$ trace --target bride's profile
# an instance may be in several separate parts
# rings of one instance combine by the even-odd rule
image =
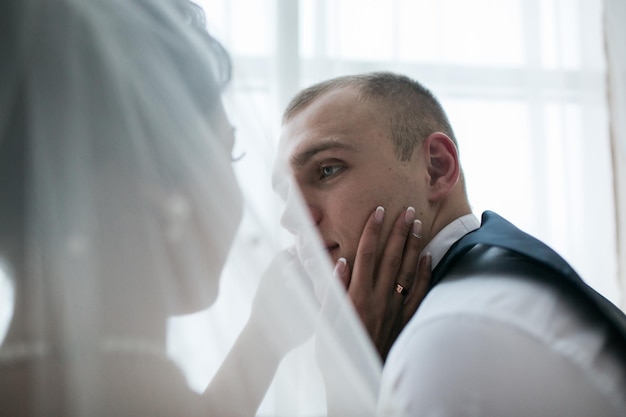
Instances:
[[[15,416],[49,416],[326,415],[328,402],[339,415],[373,415],[381,361],[334,276],[322,246],[313,244],[309,258],[318,266],[305,272],[291,252],[274,239],[246,193],[241,190],[231,164],[235,134],[219,97],[230,78],[230,62],[226,50],[203,29],[202,10],[186,0],[9,0],[0,6],[0,269],[0,415]],[[194,337],[204,336],[230,353],[205,352],[213,372],[203,390],[193,390],[181,366],[168,349],[168,318],[211,309],[220,296],[220,279],[239,280],[248,292],[258,288],[255,297],[236,299],[220,312],[216,325],[196,328]],[[235,342],[231,336],[229,316],[250,311],[250,318]],[[242,218],[248,229],[255,228],[254,253],[239,241]],[[184,357],[191,342],[178,344],[178,357]],[[316,369],[322,348],[326,372]],[[308,220],[304,203],[294,214]],[[317,351],[307,342],[315,332]],[[315,228],[310,227],[310,240],[316,242]]]

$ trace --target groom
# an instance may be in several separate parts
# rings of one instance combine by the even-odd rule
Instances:
[[[583,283],[570,266],[552,250],[492,212],[483,213],[481,222],[471,211],[458,155],[456,138],[443,108],[430,91],[414,80],[392,73],[372,73],[331,79],[301,91],[291,101],[284,114],[280,150],[286,158],[332,260],[354,266],[361,231],[376,207],[381,205],[392,219],[411,206],[422,223],[423,253],[431,254],[433,270],[430,290],[417,311],[395,341],[385,363],[380,398],[381,415],[529,415],[560,416],[583,415],[626,416],[626,318],[620,310]],[[367,315],[367,306],[355,302],[359,315]],[[391,223],[384,223],[382,234],[391,234]]]

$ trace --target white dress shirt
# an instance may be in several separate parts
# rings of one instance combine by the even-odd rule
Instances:
[[[390,351],[383,372],[378,412],[382,416],[616,416],[626,417],[626,352],[620,352],[610,341],[604,324],[596,317],[581,314],[562,291],[540,281],[509,273],[468,273],[461,263],[429,293]],[[456,220],[441,231],[424,250],[433,256],[433,269],[452,244],[480,224],[475,215],[467,215]],[[502,249],[482,247],[485,257]]]

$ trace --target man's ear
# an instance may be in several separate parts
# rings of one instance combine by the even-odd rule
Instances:
[[[441,200],[449,194],[458,181],[460,176],[460,165],[457,148],[453,141],[446,135],[439,132],[435,132],[428,136],[423,143],[423,149],[426,157],[427,169],[429,177],[428,199],[432,202],[436,202]]]

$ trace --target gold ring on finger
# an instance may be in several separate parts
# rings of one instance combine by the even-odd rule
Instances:
[[[405,296],[408,294],[408,290],[405,288],[400,284],[396,283],[395,290],[398,293],[403,296]]]

